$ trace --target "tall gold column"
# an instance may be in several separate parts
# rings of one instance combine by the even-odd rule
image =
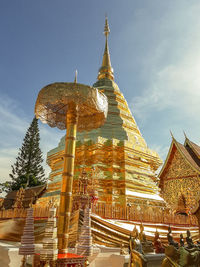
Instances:
[[[73,182],[74,168],[75,150],[76,142],[77,120],[77,111],[75,103],[70,103],[68,109],[66,116],[66,121],[67,129],[65,145],[64,162],[64,167],[62,175],[62,185],[60,197],[59,219],[58,222],[58,245],[59,253],[67,253],[69,234],[69,230],[70,218],[72,202],[72,190]]]
[[[74,168],[76,137],[76,131],[88,131],[102,126],[105,121],[107,115],[108,105],[106,96],[95,88],[82,84],[78,84],[75,79],[75,83],[54,83],[46,86],[39,92],[35,107],[35,111],[36,117],[40,119],[43,123],[47,123],[50,127],[57,127],[62,130],[67,129],[64,157],[64,168],[62,176],[62,185],[60,197],[60,206],[58,218],[58,244],[59,254],[63,254],[67,253],[69,237],[69,231],[70,217],[72,202],[72,192]]]

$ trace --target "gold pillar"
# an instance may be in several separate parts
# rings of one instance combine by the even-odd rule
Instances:
[[[65,144],[64,161],[64,166],[62,176],[62,186],[60,196],[60,204],[58,220],[58,245],[59,253],[67,253],[68,244],[69,236],[69,230],[70,218],[72,202],[72,189],[73,183],[74,167],[75,151],[76,141],[77,119],[77,106],[73,103],[69,103],[66,118],[66,125],[67,131]]]
[[[193,214],[191,215],[195,215],[197,219],[198,223],[199,231],[199,239],[200,237],[200,208],[198,208],[196,212]]]

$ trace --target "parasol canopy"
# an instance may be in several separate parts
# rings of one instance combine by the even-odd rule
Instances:
[[[69,104],[74,103],[76,106],[78,118],[77,130],[82,131],[86,130],[87,131],[100,127],[105,121],[107,115],[108,105],[106,96],[96,88],[82,84],[76,83],[72,83],[61,82],[57,83],[54,83],[46,86],[39,92],[35,107],[35,112],[36,118],[40,119],[43,123],[47,123],[51,127],[56,127],[62,130],[67,128],[66,121],[66,115],[68,110]]]

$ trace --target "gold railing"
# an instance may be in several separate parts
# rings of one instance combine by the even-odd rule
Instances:
[[[124,207],[120,205],[116,205],[101,203],[97,203],[97,204],[92,206],[92,212],[104,218],[109,219],[114,219],[143,222],[151,223],[172,224],[198,226],[198,222],[195,216],[193,215],[186,216],[174,214],[171,209],[165,209],[162,207],[150,207],[146,206],[137,208],[139,207],[137,206],[132,204],[131,206]]]
[[[131,207],[124,207],[120,205],[116,205],[101,203],[97,203],[96,205],[92,205],[92,212],[104,218],[109,219],[114,219],[140,222],[168,224],[199,226],[196,217],[192,215],[188,216],[177,215],[172,212],[168,209],[163,209],[163,207],[146,207],[148,206],[138,208],[138,206],[132,204]],[[10,209],[6,210],[0,210],[0,220],[4,219],[19,218],[25,218],[27,210],[25,209]],[[34,205],[34,218],[39,219],[48,218],[49,214],[49,205],[45,206]]]
[[[0,210],[0,220],[5,219],[23,218],[26,218],[27,210],[28,209],[23,209],[13,208],[15,209]],[[34,205],[33,207],[34,209],[34,218],[48,218],[49,214],[49,206],[46,206],[42,207]]]

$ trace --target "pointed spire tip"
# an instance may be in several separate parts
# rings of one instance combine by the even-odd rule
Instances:
[[[76,69],[75,74],[74,84],[75,83],[77,83],[77,77],[78,71]]]
[[[105,36],[108,36],[110,32],[110,30],[108,22],[108,18],[106,15],[105,20],[104,32]]]
[[[174,138],[172,131],[170,129],[170,134],[172,138],[173,140]]]
[[[188,139],[186,134],[184,130],[183,131],[185,139]]]
[[[114,80],[114,76],[113,71],[111,64],[109,49],[108,44],[108,36],[110,32],[109,24],[108,23],[108,19],[106,15],[105,19],[104,34],[106,38],[105,47],[102,63],[102,65],[100,69],[99,68],[98,80],[106,78],[112,80]]]

